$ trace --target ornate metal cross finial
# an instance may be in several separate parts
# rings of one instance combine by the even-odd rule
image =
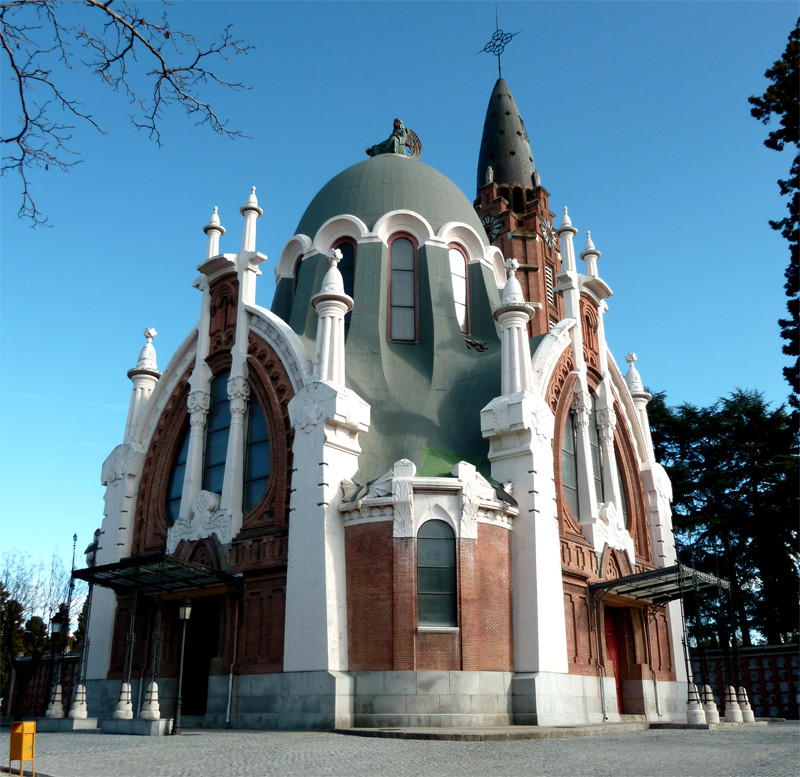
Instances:
[[[635,353],[628,353],[625,357],[626,362],[630,364],[629,365],[633,366],[634,362],[638,359],[637,358]]]
[[[518,35],[520,31],[513,33],[506,33],[498,28],[499,26],[496,5],[496,30],[491,39],[479,53],[485,52],[496,55],[498,60],[498,77],[502,77],[501,68],[500,57],[506,46],[514,36]]]
[[[328,256],[331,267],[336,267],[343,257],[342,252],[338,249],[333,249],[329,252]]]
[[[144,336],[149,344],[157,335],[157,331],[153,328],[146,328],[144,331]]]
[[[517,260],[513,258],[510,258],[505,261],[504,265],[507,271],[507,278],[513,277],[518,268],[519,268],[519,264]]]

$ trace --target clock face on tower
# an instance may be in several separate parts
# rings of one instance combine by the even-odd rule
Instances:
[[[556,246],[556,234],[552,223],[548,219],[544,218],[541,221],[542,234],[546,243],[549,247],[554,249]]]
[[[491,243],[497,238],[500,233],[502,226],[501,220],[495,215],[487,215],[482,219],[482,223],[488,237]]]

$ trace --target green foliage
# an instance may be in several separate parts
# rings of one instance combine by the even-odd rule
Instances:
[[[800,73],[800,19],[790,34],[787,47],[783,55],[764,75],[772,82],[762,97],[749,97],[752,116],[768,125],[774,116],[780,116],[779,128],[771,131],[764,143],[768,148],[781,151],[788,145],[795,145],[795,154],[788,179],[778,181],[781,195],[790,197],[787,204],[789,215],[781,220],[769,222],[772,228],[779,231],[790,243],[790,262],[785,272],[788,318],[779,320],[781,336],[784,340],[783,353],[794,358],[793,363],[784,369],[784,376],[790,385],[789,405],[793,408],[795,426],[800,414],[800,323],[800,153]]]
[[[798,618],[798,590],[800,586],[798,542],[798,474],[797,439],[784,406],[772,410],[759,392],[738,390],[705,409],[688,404],[668,408],[664,394],[656,394],[648,407],[656,456],[664,465],[672,480],[675,539],[682,562],[733,582],[733,604],[744,644],[750,644],[752,632],[762,635],[770,644],[795,640],[800,633]],[[726,635],[729,618],[726,602],[710,600],[707,616],[713,623],[714,630]]]
[[[23,627],[23,610],[20,604],[15,600],[10,598],[6,588],[0,581],[0,696],[6,698],[10,680],[13,657],[23,649],[22,639]]]
[[[23,652],[28,655],[39,657],[44,653],[48,651],[50,642],[48,635],[48,628],[40,616],[32,616],[25,624],[24,632],[22,636]]]

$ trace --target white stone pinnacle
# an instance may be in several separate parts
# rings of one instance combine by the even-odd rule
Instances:
[[[519,267],[519,264],[517,260],[513,258],[508,258],[504,263],[507,273],[507,278],[515,277],[514,276]]]
[[[259,216],[263,215],[263,211],[259,206],[256,194],[256,187],[253,186],[250,194],[244,206],[240,210],[243,216],[248,211],[255,211]]]
[[[585,251],[594,251],[596,250],[593,242],[591,238],[591,233],[587,229],[587,239],[585,249]]]
[[[154,328],[146,328],[143,334],[147,341],[140,352],[136,367],[137,370],[142,369],[157,371],[156,353],[151,341],[158,335]]]
[[[343,259],[343,255],[340,249],[332,249],[328,255],[329,262],[332,267],[337,267],[339,262]]]
[[[571,227],[572,223],[570,218],[568,214],[568,210],[565,205],[563,209],[564,214],[561,223],[560,227]]]

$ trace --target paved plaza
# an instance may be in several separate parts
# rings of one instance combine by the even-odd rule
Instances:
[[[708,731],[664,730],[585,737],[507,741],[458,742],[368,738],[327,733],[289,733],[226,731],[200,731],[179,737],[156,738],[95,734],[38,734],[36,772],[56,777],[289,777],[294,775],[329,777],[387,777],[417,775],[424,777],[583,777],[794,777],[800,773],[800,724],[786,723],[764,727]],[[8,750],[8,729],[3,729],[1,742],[3,768]]]

